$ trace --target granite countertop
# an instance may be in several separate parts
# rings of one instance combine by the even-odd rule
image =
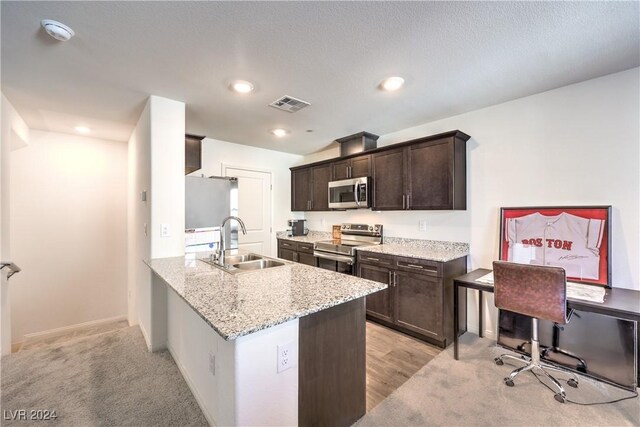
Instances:
[[[326,240],[331,240],[332,233],[328,232],[316,231],[310,230],[306,236],[289,236],[287,231],[280,231],[275,234],[278,239],[292,240],[290,241],[313,243],[317,241]]]
[[[469,255],[469,243],[426,240],[413,239],[389,237],[385,237],[383,244],[379,245],[356,248],[363,251],[383,254],[416,258],[440,262],[446,262]]]
[[[249,271],[236,274],[227,273],[200,260],[190,260],[183,257],[153,259],[146,264],[163,280],[207,323],[221,336],[228,341],[368,295],[387,288],[385,284],[301,264],[288,262],[283,266],[256,271]]]

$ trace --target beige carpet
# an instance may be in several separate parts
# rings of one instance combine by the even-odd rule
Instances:
[[[359,427],[368,426],[596,426],[640,426],[640,401],[638,397],[633,399],[606,405],[584,406],[569,403],[561,404],[555,401],[552,392],[546,388],[531,374],[517,376],[515,387],[507,387],[502,380],[515,367],[511,365],[496,366],[492,359],[505,351],[496,347],[495,342],[468,333],[462,336],[459,361],[454,361],[452,347],[445,350],[381,403],[354,425]],[[631,392],[580,376],[579,388],[565,387],[569,399],[582,402],[606,401],[631,395]],[[555,377],[559,379],[564,375],[560,374]]]
[[[47,348],[30,350],[2,357],[0,386],[2,409],[1,426],[22,425],[102,426],[208,426],[206,420],[168,351],[149,354],[139,327],[129,327],[122,330],[51,346]],[[18,410],[27,410],[27,417],[30,410],[55,410],[58,418],[49,422],[13,421],[5,419]]]

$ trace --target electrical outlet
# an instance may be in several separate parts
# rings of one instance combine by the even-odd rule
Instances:
[[[426,220],[420,220],[419,223],[419,231],[427,231],[427,224]]]
[[[277,372],[279,373],[296,366],[297,362],[297,348],[294,342],[290,342],[277,346]]]
[[[170,237],[171,233],[170,232],[170,225],[165,223],[163,224],[161,224],[161,237]]]
[[[210,353],[209,356],[209,370],[212,375],[215,376],[215,355],[212,353]]]

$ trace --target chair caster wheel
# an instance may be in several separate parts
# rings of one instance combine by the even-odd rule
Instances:
[[[578,381],[577,381],[573,378],[572,378],[568,380],[567,383],[570,387],[577,388],[578,386]]]
[[[503,360],[499,357],[496,357],[494,360],[496,365],[502,366],[504,364]]]
[[[554,395],[554,399],[560,403],[565,403],[566,399],[564,396],[558,393]]]
[[[514,384],[513,380],[512,380],[508,378],[504,378],[504,381],[507,386],[512,387],[514,386]]]

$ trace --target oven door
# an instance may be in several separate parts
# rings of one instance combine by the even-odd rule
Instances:
[[[363,177],[361,178],[349,179],[345,180],[329,182],[328,189],[328,203],[330,209],[369,208],[369,178]]]
[[[314,251],[314,256],[318,258],[318,267],[326,270],[335,271],[350,275],[355,275],[354,263],[355,259],[353,257],[316,251]]]

